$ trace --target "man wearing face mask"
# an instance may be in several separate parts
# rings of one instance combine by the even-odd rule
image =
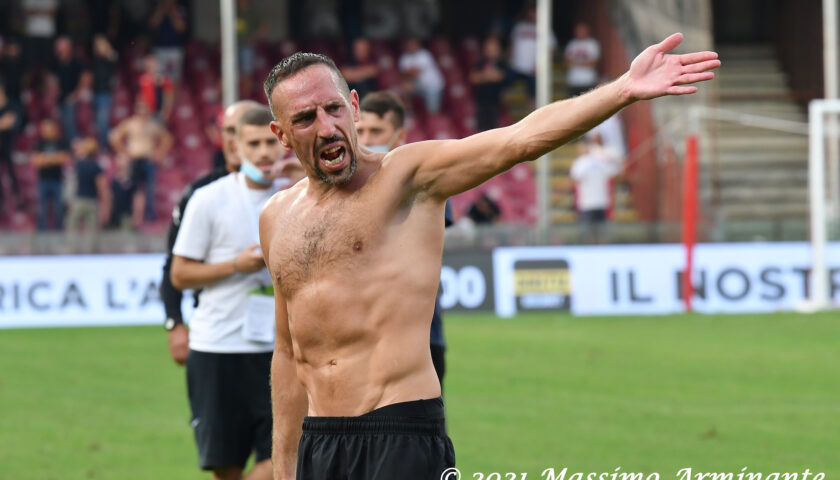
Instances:
[[[183,295],[181,291],[173,286],[170,277],[172,261],[172,250],[175,243],[188,201],[196,190],[240,169],[240,160],[236,153],[236,126],[245,111],[261,105],[254,101],[246,100],[233,103],[225,109],[222,121],[222,149],[225,161],[224,168],[215,170],[201,177],[187,186],[184,190],[178,203],[173,210],[172,217],[167,236],[167,255],[160,284],[160,294],[164,307],[166,318],[164,325],[166,329],[170,353],[174,361],[179,365],[183,365],[187,359],[188,349],[188,333],[183,321],[181,307]],[[197,306],[199,291],[195,291],[196,304]]]
[[[200,468],[212,471],[214,480],[240,479],[247,460],[253,452],[255,456],[254,466],[247,476],[250,480],[271,479],[271,435],[272,423],[269,376],[274,340],[274,306],[272,282],[259,247],[258,219],[262,207],[277,190],[272,172],[287,152],[268,128],[273,116],[267,108],[260,106],[243,112],[236,128],[236,151],[241,161],[241,168],[196,191],[187,205],[173,249],[171,279],[175,289],[202,288],[201,301],[190,322],[188,355],[186,360],[188,393],[195,439],[198,449]]]
[[[356,124],[359,144],[372,151],[386,153],[404,144],[407,136],[404,126],[405,110],[401,100],[393,93],[389,91],[381,91],[368,94],[360,101],[360,119]],[[439,301],[440,289],[435,304],[430,335],[430,347],[433,364],[441,386],[445,372],[445,344],[442,323],[442,315]],[[446,203],[444,220],[446,228],[453,224],[451,205],[448,200]]]

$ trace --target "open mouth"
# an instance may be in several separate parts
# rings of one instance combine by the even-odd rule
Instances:
[[[322,151],[319,157],[323,165],[329,169],[338,169],[344,166],[343,165],[345,156],[345,148],[342,146],[336,146]]]

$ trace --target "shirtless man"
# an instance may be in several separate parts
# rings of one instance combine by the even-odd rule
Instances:
[[[323,56],[298,53],[279,62],[267,79],[264,86],[276,119],[270,126],[283,144],[294,148],[308,177],[271,199],[260,218],[261,246],[275,286],[277,340],[272,365],[275,479],[329,479],[435,479],[455,461],[452,445],[444,431],[440,389],[429,352],[429,330],[441,265],[444,225],[441,221],[446,199],[481,183],[521,162],[532,160],[581,135],[622,108],[638,100],[696,92],[689,84],[713,78],[711,70],[720,65],[715,52],[665,55],[682,41],[678,33],[643,51],[619,79],[584,95],[541,108],[516,124],[462,139],[411,143],[384,154],[360,149],[353,123],[359,120],[359,96],[349,89],[332,61]]]
[[[132,182],[135,188],[135,196],[133,204],[133,221],[135,228],[142,224],[146,203],[153,204],[154,186],[154,177],[157,165],[161,162],[172,145],[172,137],[164,128],[151,114],[144,100],[138,99],[135,104],[134,115],[122,121],[111,134],[110,140],[113,150],[119,155],[124,155],[131,159]],[[141,191],[141,184],[145,187]]]

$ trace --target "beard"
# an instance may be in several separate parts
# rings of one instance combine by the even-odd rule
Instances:
[[[349,156],[348,166],[342,170],[337,172],[326,172],[321,168],[320,157],[315,153],[314,170],[319,179],[325,183],[332,186],[345,184],[351,180],[357,168],[357,159],[354,151],[349,150],[349,143],[343,136],[335,135],[332,138],[319,142],[315,149],[316,153],[323,146],[336,142],[343,141],[346,146],[344,154]]]
[[[349,182],[352,178],[356,170],[357,164],[355,153],[345,152],[350,155],[349,164],[344,170],[330,174],[321,169],[320,162],[316,162],[315,167],[316,174],[321,181],[330,185],[341,185]]]

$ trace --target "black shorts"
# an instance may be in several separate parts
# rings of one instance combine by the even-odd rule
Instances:
[[[270,393],[270,369],[272,353],[210,353],[191,350],[186,363],[187,382],[189,401],[192,413],[192,424],[199,457],[199,468],[207,470],[223,467],[244,467],[249,456],[255,451],[256,463],[271,458],[272,433],[272,417]]]
[[[438,480],[445,469],[455,466],[455,457],[453,445],[446,433],[443,400],[439,398],[399,403],[380,408],[359,417],[305,417],[303,425],[303,433],[298,447],[297,480]]]
[[[149,159],[144,157],[133,158],[131,162],[131,181],[134,186],[145,185],[148,180],[148,169]]]
[[[594,209],[592,210],[583,210],[578,213],[578,218],[581,223],[588,224],[597,224],[606,222],[606,209]]]

